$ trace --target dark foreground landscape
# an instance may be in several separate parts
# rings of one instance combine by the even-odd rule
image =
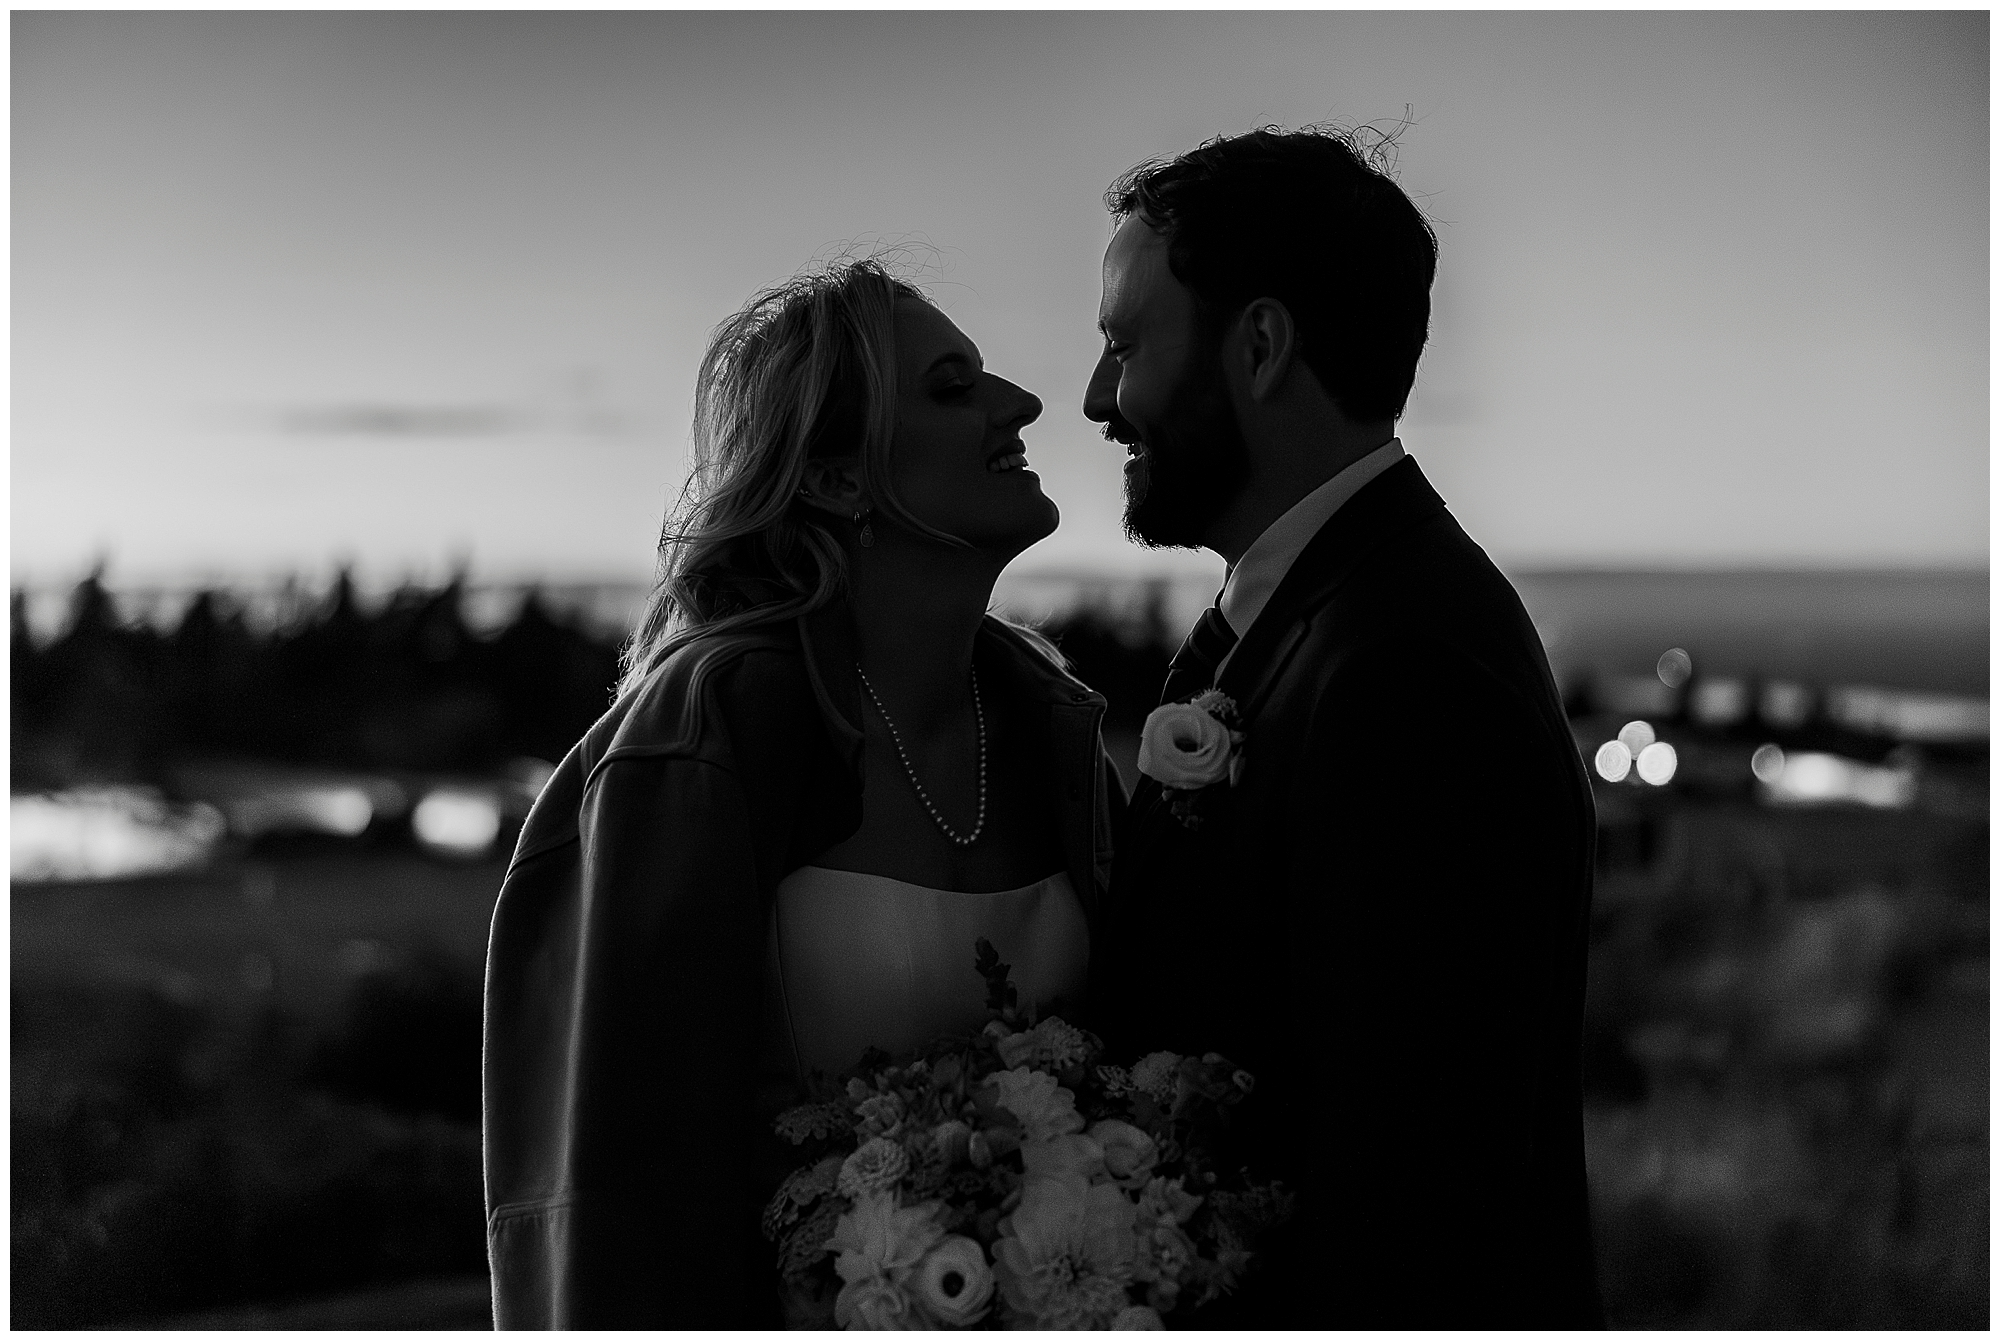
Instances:
[[[478,1133],[479,982],[486,926],[517,807],[496,806],[502,828],[476,852],[422,839],[408,805],[382,804],[339,833],[271,822],[216,779],[339,775],[388,782],[409,799],[446,777],[462,790],[551,751],[600,704],[609,638],[540,609],[493,636],[468,632],[449,593],[430,592],[367,613],[336,603],[284,633],[249,631],[213,605],[182,630],[138,631],[83,600],[69,635],[35,646],[16,622],[14,791],[62,795],[113,785],[150,787],[166,808],[211,806],[230,821],[200,860],[154,874],[105,879],[18,878],[12,889],[12,1324],[17,1327],[432,1328],[486,1326]],[[1679,750],[1679,772],[1660,786],[1600,780],[1601,847],[1585,1066],[1589,1152],[1604,1288],[1614,1327],[1986,1328],[1988,1324],[1988,853],[1984,740],[1912,744],[1820,715],[1777,723],[1694,708],[1696,681],[1655,702],[1650,727]],[[1084,612],[1051,626],[1084,675],[1111,694],[1116,747],[1125,752],[1167,655],[1157,619]],[[1891,801],[1801,797],[1752,783],[1751,751],[1774,740],[1796,755],[1818,750],[1903,781]],[[1585,756],[1621,729],[1638,688],[1615,677],[1572,685],[1573,721]]]

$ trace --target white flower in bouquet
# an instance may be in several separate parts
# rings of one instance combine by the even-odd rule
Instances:
[[[923,1258],[945,1235],[938,1222],[939,1204],[932,1200],[916,1207],[899,1207],[893,1190],[861,1196],[839,1220],[826,1244],[842,1284],[834,1303],[834,1320],[839,1326],[878,1330],[926,1326],[910,1290],[910,1278]]]
[[[949,1166],[968,1161],[972,1131],[967,1123],[954,1119],[942,1123],[933,1130],[930,1137],[933,1147]]]
[[[1164,1106],[1172,1103],[1178,1088],[1178,1070],[1182,1057],[1170,1051],[1156,1051],[1140,1059],[1130,1070],[1130,1083],[1138,1090],[1149,1095]]]
[[[1185,1223],[1200,1206],[1204,1198],[1185,1192],[1182,1178],[1153,1178],[1141,1191],[1137,1206],[1138,1219],[1142,1225],[1163,1221],[1176,1224]]]
[[[893,1188],[909,1169],[909,1161],[906,1153],[898,1142],[879,1136],[865,1141],[843,1162],[838,1177],[837,1188],[841,1194],[857,1202],[876,1192]]]
[[[1160,1221],[1148,1228],[1142,1224],[1136,1242],[1134,1277],[1154,1287],[1154,1293],[1169,1305],[1179,1291],[1182,1280],[1198,1256],[1198,1250],[1191,1238],[1177,1225],[1169,1221]]]
[[[942,1327],[969,1327],[983,1319],[996,1286],[982,1246],[974,1239],[955,1234],[942,1239],[919,1264],[912,1279],[912,1291],[923,1309]]]
[[[1077,1176],[1032,1179],[1024,1184],[1021,1201],[1005,1222],[994,1248],[995,1272],[1003,1298],[1019,1320],[1032,1320],[1034,1326],[1059,1329],[1103,1329],[1129,1302],[1125,1289],[1133,1274],[1135,1204],[1112,1184],[1089,1184]]]
[[[1080,1132],[1086,1122],[1075,1106],[1075,1094],[1059,1085],[1055,1077],[1022,1066],[997,1073],[990,1078],[999,1088],[998,1103],[1022,1122],[1024,1141],[1039,1141]]]
[[[1105,1149],[1097,1141],[1086,1135],[1066,1135],[1039,1141],[1024,1142],[1020,1149],[1025,1175],[1027,1179],[1077,1177],[1087,1182],[1101,1181],[1106,1173]]]
[[[862,1195],[841,1215],[825,1247],[835,1255],[834,1269],[844,1283],[836,1302],[836,1322],[842,1327],[874,1329],[917,1328],[925,1325],[908,1287],[915,1268],[945,1235],[937,1221],[938,1203],[926,1203],[916,1207],[900,1207],[894,1190],[882,1190]]]
[[[841,1329],[876,1330],[909,1330],[926,1329],[929,1324],[910,1293],[903,1285],[884,1277],[871,1277],[843,1285],[835,1303],[835,1322]]]
[[[836,1254],[835,1268],[842,1280],[856,1281],[872,1276],[904,1277],[945,1234],[937,1222],[938,1203],[926,1203],[913,1207],[901,1207],[894,1191],[882,1191],[859,1197],[848,1211],[841,1215],[826,1248]]]
[[[855,1111],[857,1135],[863,1138],[882,1137],[894,1137],[901,1132],[906,1111],[902,1098],[892,1093],[873,1095],[859,1104]]]
[[[1232,761],[1240,738],[1205,705],[1197,703],[1167,703],[1153,710],[1143,723],[1136,765],[1141,773],[1175,790],[1195,790],[1230,778]]]
[[[1136,1190],[1147,1183],[1158,1160],[1158,1145],[1150,1135],[1131,1124],[1114,1119],[1104,1119],[1090,1126],[1086,1134],[1101,1150],[1104,1169],[1115,1182],[1129,1190]]]
[[[1031,1066],[1060,1071],[1084,1063],[1091,1055],[1090,1045],[1083,1031],[1052,1015],[1031,1029],[996,1038],[996,1050],[1007,1067]]]
[[[1165,1325],[1160,1313],[1153,1308],[1142,1305],[1130,1305],[1122,1310],[1111,1322],[1111,1330],[1165,1329]]]

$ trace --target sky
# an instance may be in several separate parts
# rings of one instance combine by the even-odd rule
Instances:
[[[846,248],[896,244],[995,370],[1040,394],[1048,408],[1024,436],[1064,524],[1015,568],[1194,572],[1213,558],[1137,550],[1119,530],[1121,459],[1078,408],[1094,361],[1106,184],[1134,163],[1264,123],[1400,125],[1397,178],[1434,221],[1442,246],[1430,343],[1400,435],[1459,518],[1504,568],[1986,566],[1988,538],[1988,14],[1950,13],[159,13],[41,12],[12,15],[12,563],[15,582],[67,580],[100,559],[125,581],[331,570],[425,576],[462,563],[486,579],[642,579],[681,467],[695,370],[707,332],[757,289]]]

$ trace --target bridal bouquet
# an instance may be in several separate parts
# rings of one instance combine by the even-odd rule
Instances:
[[[845,1079],[777,1117],[778,1134],[818,1154],[783,1181],[762,1217],[794,1305],[845,1328],[1156,1328],[1179,1303],[1199,1305],[1234,1287],[1259,1235],[1290,1214],[1290,1198],[1280,1185],[1223,1175],[1210,1153],[1230,1109],[1249,1095],[1253,1078],[1214,1053],[1198,1058],[1157,1051],[1126,1067],[1099,1064],[1099,1040],[1053,1016],[1038,1021],[1017,1011],[1007,967],[983,939],[975,966],[988,981],[988,1023],[977,1033],[938,1041],[915,1055],[894,1059],[873,1049]]]

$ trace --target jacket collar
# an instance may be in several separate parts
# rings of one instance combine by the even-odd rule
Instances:
[[[1406,456],[1362,488],[1320,530],[1303,549],[1225,665],[1217,684],[1249,715],[1296,639],[1300,617],[1327,601],[1372,552],[1445,510],[1445,503],[1424,477],[1413,457]]]

